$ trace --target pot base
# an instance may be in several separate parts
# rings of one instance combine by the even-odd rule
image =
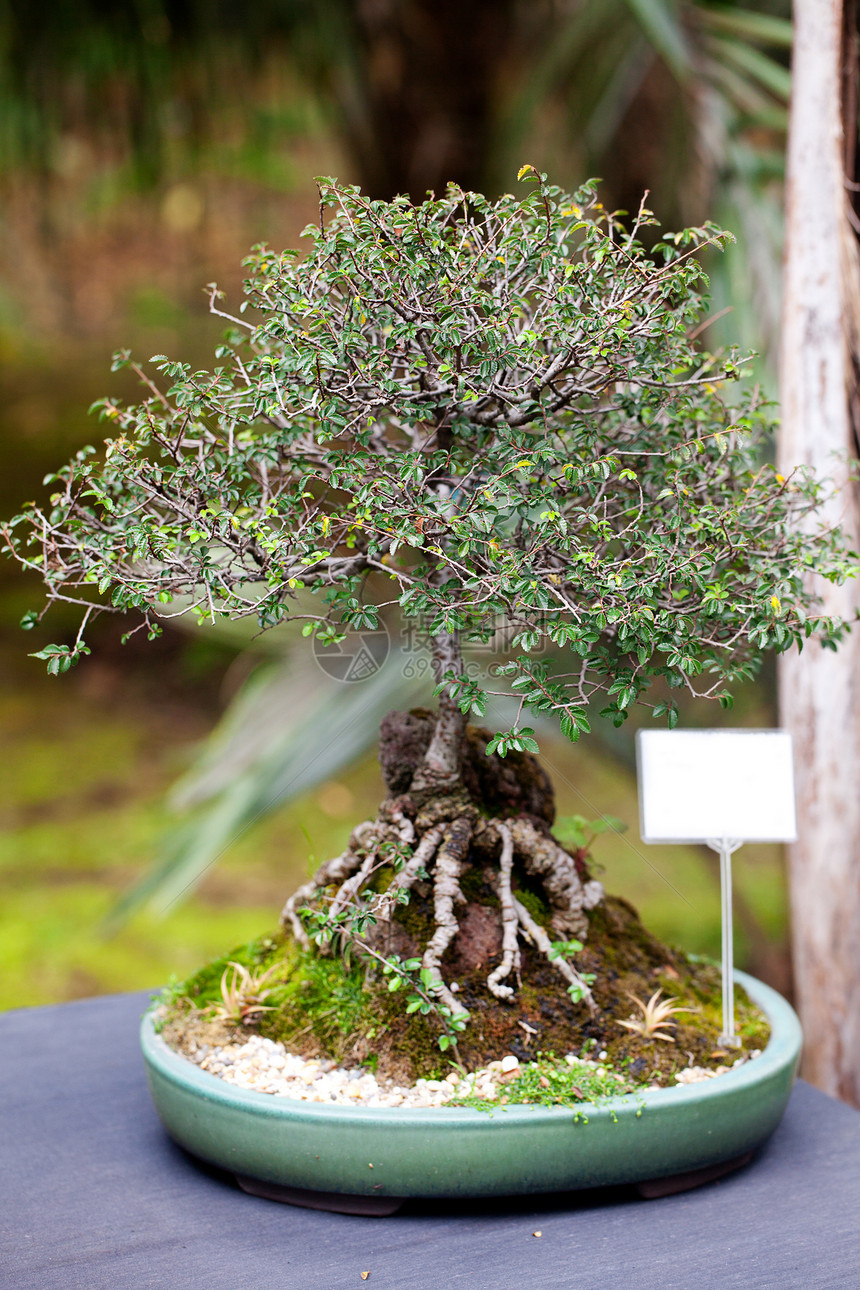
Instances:
[[[642,1181],[633,1185],[642,1199],[656,1199],[689,1191],[717,1180],[749,1164],[754,1153],[750,1151],[731,1160],[704,1168],[674,1175]]]
[[[405,1198],[399,1197],[353,1195],[284,1186],[236,1174],[235,1179],[240,1188],[248,1194],[298,1207],[352,1215],[386,1217],[394,1214],[405,1204]]]

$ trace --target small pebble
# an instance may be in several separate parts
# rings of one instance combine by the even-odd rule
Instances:
[[[319,1103],[381,1107],[439,1107],[455,1098],[474,1097],[489,1101],[496,1100],[502,1087],[524,1068],[515,1055],[509,1054],[463,1076],[453,1071],[442,1080],[418,1079],[412,1087],[405,1087],[390,1080],[378,1080],[374,1074],[362,1068],[344,1069],[327,1059],[305,1059],[289,1052],[278,1042],[252,1034],[243,1042],[217,1046],[191,1042],[183,1054],[187,1059],[209,1073],[239,1087],[271,1095]],[[692,1066],[675,1074],[676,1083],[686,1084],[712,1078],[729,1070],[727,1065],[716,1070]],[[569,1067],[581,1066],[606,1071],[596,1060],[580,1058],[570,1052],[564,1059]],[[761,1056],[758,1050],[737,1057],[733,1067]],[[538,1080],[542,1088],[549,1087],[549,1081],[543,1076]],[[609,1054],[602,1049],[597,1058],[603,1062]],[[509,1099],[504,1095],[499,1100],[503,1106]]]

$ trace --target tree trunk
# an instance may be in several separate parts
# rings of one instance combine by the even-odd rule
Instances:
[[[433,736],[424,758],[423,765],[413,785],[417,789],[455,784],[459,781],[461,749],[466,727],[466,718],[446,687],[439,695],[438,715]],[[436,684],[440,685],[448,671],[460,676],[463,669],[462,653],[457,633],[442,633],[434,636],[432,642],[432,665]]]
[[[846,456],[856,453],[851,415],[856,385],[850,348],[856,315],[857,245],[848,221],[843,165],[845,153],[840,88],[843,84],[843,8],[841,0],[796,0],[792,92],[787,172],[786,241],[781,368],[782,424],[778,457],[784,475],[803,462],[839,484],[829,509],[829,521],[845,526],[856,541],[860,526],[857,488],[849,482]],[[803,1074],[819,1088],[860,1106],[860,632],[856,628],[836,654],[812,643],[801,653],[780,656],[780,719],[794,737],[798,799],[798,840],[788,852],[796,994],[806,1038]],[[823,587],[824,614],[853,618],[857,601],[857,583]]]

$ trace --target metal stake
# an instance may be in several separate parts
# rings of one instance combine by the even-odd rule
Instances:
[[[722,946],[722,1000],[723,1028],[718,1040],[721,1046],[737,1048],[742,1045],[735,1033],[734,1021],[732,882],[731,855],[742,845],[742,841],[724,838],[719,840],[709,839],[707,845],[720,854]]]

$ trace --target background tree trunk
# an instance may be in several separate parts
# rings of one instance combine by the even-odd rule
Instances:
[[[843,125],[845,53],[854,58],[854,42],[844,40],[846,12],[841,0],[794,0],[795,31],[786,196],[786,244],[781,365],[782,426],[778,457],[783,474],[802,462],[839,482],[828,516],[858,537],[860,522],[857,487],[849,481],[846,456],[857,454],[852,416],[857,385],[852,351],[857,313],[857,241],[850,225],[843,159],[853,155],[854,118],[849,118],[853,145],[847,150]],[[815,646],[780,657],[780,719],[794,735],[799,815],[799,841],[790,848],[789,868],[795,985],[806,1038],[803,1074],[820,1088],[860,1106],[860,630],[855,629],[837,654]],[[852,617],[857,603],[857,583],[825,587],[824,613]]]

